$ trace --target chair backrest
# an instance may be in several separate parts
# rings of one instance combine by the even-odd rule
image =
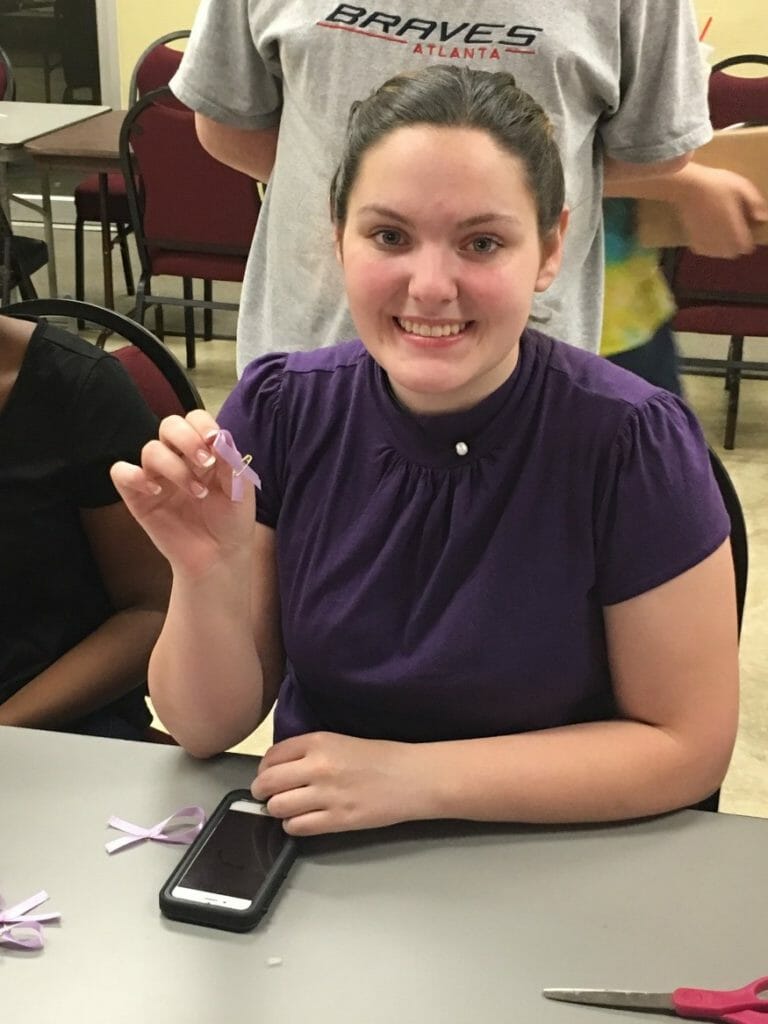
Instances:
[[[741,632],[746,595],[748,575],[748,539],[743,511],[737,491],[727,470],[717,454],[710,448],[709,455],[712,469],[731,522],[730,542],[734,565],[736,589],[737,613],[739,636]]]
[[[167,44],[190,36],[190,29],[185,29],[168,33],[151,42],[137,60],[132,73],[128,91],[129,105],[133,106],[140,98],[152,91],[168,84],[181,63],[183,52]],[[172,105],[184,106],[173,98]]]
[[[768,68],[768,56],[757,54],[745,54],[728,58],[714,65],[709,79],[709,106],[711,123],[716,130],[736,124],[768,125],[768,70],[762,75],[754,78],[726,72],[729,68],[763,66]]]
[[[700,304],[767,306],[766,315],[768,319],[768,246],[758,246],[752,254],[734,259],[723,259],[699,256],[686,249],[678,249],[670,275],[670,285],[677,303],[681,307]]]
[[[747,587],[748,569],[748,541],[743,511],[738,494],[727,470],[717,454],[710,447],[709,454],[711,467],[731,522],[730,542],[734,566],[737,612],[737,625],[740,637]],[[695,805],[694,809],[716,812],[719,807],[720,789]]]
[[[174,413],[183,414],[197,408],[204,408],[201,396],[172,352],[149,331],[137,322],[106,308],[72,299],[37,299],[11,304],[2,310],[4,314],[31,317],[62,317],[85,321],[127,341],[130,345],[112,352],[126,368],[150,407],[160,417]]]
[[[15,78],[11,62],[5,51],[0,46],[0,100],[11,100],[15,99]]]
[[[166,101],[171,94],[167,87],[145,95],[127,114],[121,130],[120,151],[134,230],[145,270],[149,268],[152,254],[160,250],[215,254],[240,257],[247,256],[261,205],[255,181],[246,175],[222,164],[207,153],[198,140],[192,110],[170,106]]]
[[[170,383],[157,366],[144,352],[132,345],[128,345],[112,351],[112,355],[119,360],[133,380],[147,404],[160,419],[173,415],[185,415],[186,410]]]

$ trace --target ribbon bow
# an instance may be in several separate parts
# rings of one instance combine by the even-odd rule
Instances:
[[[130,845],[146,840],[185,845],[191,844],[202,828],[206,818],[205,810],[198,806],[188,806],[180,809],[159,823],[149,828],[141,827],[114,816],[108,820],[107,825],[128,834],[105,843],[105,850],[110,854]],[[185,819],[194,823],[185,825]]]
[[[242,456],[235,445],[231,433],[224,429],[220,429],[213,440],[212,445],[215,452],[233,469],[231,491],[231,500],[237,502],[242,500],[244,491],[242,478],[246,477],[256,488],[261,489],[261,482],[259,477],[250,467],[251,455]]]
[[[15,948],[37,950],[43,948],[44,942],[42,922],[59,920],[61,915],[56,912],[29,915],[27,912],[38,906],[49,898],[47,892],[42,890],[29,898],[11,907],[4,908],[0,900],[0,944]]]

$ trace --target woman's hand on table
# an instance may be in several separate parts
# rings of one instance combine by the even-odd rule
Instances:
[[[266,801],[270,814],[283,820],[285,831],[292,835],[305,836],[386,826],[399,822],[429,817],[425,798],[427,782],[416,766],[417,745],[386,741],[362,739],[333,733],[317,732],[290,738],[272,746],[261,761],[259,772],[251,787],[253,797]]]
[[[200,578],[230,555],[240,557],[249,550],[255,521],[254,486],[245,480],[243,501],[231,501],[233,469],[214,453],[212,443],[219,429],[215,420],[203,410],[194,410],[185,417],[171,416],[161,421],[158,438],[143,447],[140,467],[120,461],[111,468],[112,480],[127,507],[171,565],[175,573],[194,578]]]

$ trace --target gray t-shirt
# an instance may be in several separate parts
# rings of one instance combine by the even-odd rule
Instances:
[[[276,160],[255,235],[243,288],[238,333],[238,370],[263,353],[314,348],[356,336],[345,302],[341,272],[335,261],[327,190],[339,156],[350,105],[398,72],[441,61],[509,72],[547,110],[554,123],[563,158],[571,217],[561,274],[534,305],[533,322],[551,334],[584,349],[598,350],[602,312],[603,255],[601,206],[603,155],[638,164],[666,160],[696,148],[710,139],[704,68],[699,56],[691,0],[540,0],[526,4],[504,0],[469,4],[448,0],[422,0],[418,10],[404,0],[362,5],[323,0],[202,0],[182,66],[170,84],[181,101],[209,118],[242,129],[280,128]]]

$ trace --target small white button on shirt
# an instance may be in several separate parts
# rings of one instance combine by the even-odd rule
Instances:
[[[455,450],[458,456],[464,456],[468,454],[469,448],[467,444],[463,441],[458,441],[455,445]]]

